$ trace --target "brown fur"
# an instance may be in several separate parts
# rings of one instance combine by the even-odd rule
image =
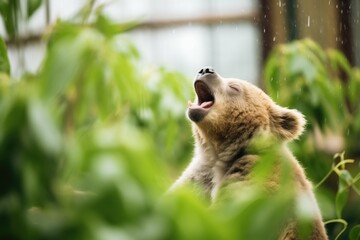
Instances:
[[[325,231],[312,189],[312,185],[307,179],[301,166],[286,146],[287,142],[297,138],[302,133],[305,123],[302,114],[295,110],[286,109],[275,104],[262,90],[247,82],[236,79],[225,79],[215,73],[198,75],[196,81],[201,81],[199,92],[203,97],[197,96],[194,104],[189,107],[188,116],[193,122],[193,129],[195,140],[195,154],[193,159],[182,175],[170,189],[173,190],[187,182],[194,182],[202,185],[204,190],[215,200],[221,188],[230,182],[242,182],[246,183],[254,165],[259,158],[259,152],[267,150],[267,145],[273,141],[252,143],[259,136],[268,136],[280,143],[280,153],[278,157],[286,160],[291,164],[297,192],[308,195],[315,207],[316,213],[311,239],[327,239]],[[281,234],[280,239],[298,239],[295,221],[290,221]],[[275,165],[273,176],[263,185],[270,189],[276,190],[279,183],[277,169]],[[201,103],[210,99],[210,92],[214,99],[214,104],[209,108],[200,108]],[[256,151],[250,146],[257,145]],[[204,89],[204,84],[208,89]]]

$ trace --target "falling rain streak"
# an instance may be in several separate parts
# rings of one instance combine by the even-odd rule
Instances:
[[[308,16],[307,21],[307,27],[310,27],[310,16]]]

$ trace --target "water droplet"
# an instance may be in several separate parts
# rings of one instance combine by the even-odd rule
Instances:
[[[273,37],[273,41],[275,42],[276,41],[276,37]]]
[[[310,27],[310,16],[308,16],[307,21],[307,27]]]

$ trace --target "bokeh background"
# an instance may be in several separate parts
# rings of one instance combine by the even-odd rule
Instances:
[[[202,66],[212,66],[223,76],[245,79],[261,87],[280,105],[300,110],[308,121],[303,137],[289,146],[304,167],[314,187],[330,239],[359,239],[360,229],[360,45],[360,2],[356,0],[290,0],[286,1],[252,0],[139,0],[89,1],[51,0],[2,0],[0,7],[0,239],[277,239],[279,231],[292,211],[299,220],[303,239],[307,239],[308,227],[311,222],[311,210],[304,199],[299,199],[294,193],[291,179],[286,173],[282,175],[283,186],[277,194],[270,196],[257,185],[244,189],[216,208],[209,208],[209,202],[191,187],[170,195],[163,195],[192,157],[193,143],[190,124],[185,115],[187,100],[194,98],[192,79]],[[267,165],[260,164],[253,175],[263,181],[271,172]],[[271,162],[271,156],[265,156],[264,163]]]
[[[144,61],[179,71],[192,78],[202,66],[211,65],[225,76],[232,76],[258,83],[262,82],[262,66],[271,49],[277,44],[308,37],[313,39],[323,47],[340,49],[346,56],[352,65],[360,66],[360,32],[359,2],[355,0],[342,1],[332,0],[327,1],[293,0],[288,1],[232,0],[219,1],[215,0],[205,0],[189,1],[142,0],[132,1],[122,0],[109,3],[104,6],[104,13],[115,21],[137,21],[141,23],[125,34],[136,44]],[[73,1],[67,0],[61,1],[49,0],[38,8],[31,18],[19,23],[19,31],[21,46],[21,50],[10,44],[9,53],[13,67],[12,72],[18,75],[25,70],[34,71],[38,68],[44,55],[45,45],[41,37],[49,25],[54,24],[57,19],[69,19],[75,16],[84,4],[86,0]],[[0,34],[6,35],[4,25],[0,24]],[[109,1],[95,1],[99,6]]]

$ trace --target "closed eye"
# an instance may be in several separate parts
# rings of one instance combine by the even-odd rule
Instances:
[[[234,90],[238,92],[240,92],[240,87],[238,85],[234,84],[230,84],[229,87]]]

